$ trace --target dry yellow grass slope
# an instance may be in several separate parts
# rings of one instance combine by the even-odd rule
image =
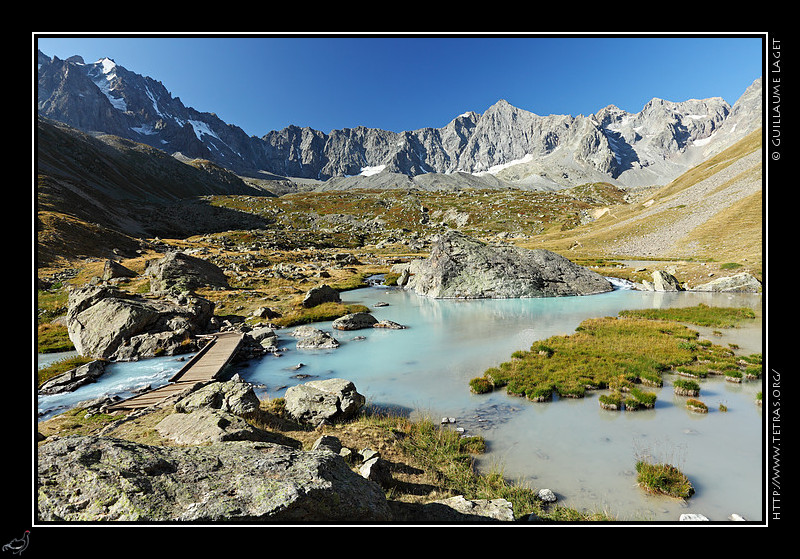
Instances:
[[[571,230],[543,236],[535,245],[579,257],[631,259],[704,261],[722,263],[737,262],[760,277],[763,259],[762,131],[759,129],[726,150],[685,173],[664,187],[643,194],[638,201],[624,205],[610,206],[608,211],[591,223]]]

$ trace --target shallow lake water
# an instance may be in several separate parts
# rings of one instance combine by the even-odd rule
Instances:
[[[725,521],[733,512],[755,522],[763,518],[762,409],[755,404],[755,394],[762,389],[762,380],[733,385],[715,377],[701,381],[701,398],[709,407],[709,414],[699,415],[686,411],[681,398],[672,395],[672,375],[665,375],[664,387],[650,390],[659,396],[654,410],[615,413],[599,409],[596,392],[584,398],[535,403],[500,392],[477,396],[469,391],[468,381],[510,357],[513,350],[528,349],[534,341],[554,335],[569,334],[586,318],[615,315],[624,309],[698,305],[747,306],[756,310],[757,318],[745,327],[722,330],[723,336],[713,335],[710,329],[691,327],[716,344],[737,343],[740,355],[763,351],[761,295],[694,293],[659,293],[618,289],[610,293],[580,297],[461,301],[428,299],[401,290],[375,287],[341,293],[344,302],[368,305],[376,318],[394,321],[409,327],[403,330],[372,329],[343,332],[330,329],[330,322],[314,325],[333,334],[342,344],[335,350],[297,350],[289,329],[279,330],[279,346],[287,348],[282,357],[267,356],[236,369],[242,378],[256,385],[260,398],[281,397],[287,387],[314,379],[339,378],[351,379],[369,403],[417,418],[455,418],[451,428],[463,428],[467,435],[483,435],[489,451],[478,460],[479,469],[501,469],[507,478],[554,491],[562,505],[589,511],[604,510],[619,520],[673,522],[684,512],[698,512],[713,521]],[[689,476],[697,492],[686,504],[669,498],[648,496],[635,483],[635,461],[644,455],[675,464]],[[128,375],[138,383],[163,384],[182,363],[171,357],[112,365],[112,375],[58,400],[59,407],[97,396],[114,383],[119,393]],[[41,417],[47,417],[56,397],[38,398]],[[718,410],[723,403],[729,411]]]

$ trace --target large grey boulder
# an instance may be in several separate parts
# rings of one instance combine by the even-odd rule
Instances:
[[[241,380],[237,376],[232,379],[224,382],[214,381],[190,393],[176,402],[175,407],[178,412],[187,413],[197,410],[210,408],[227,412],[241,416],[246,416],[257,411],[260,407],[260,402],[251,384]]]
[[[670,291],[681,291],[683,289],[678,280],[670,273],[662,270],[657,270],[652,273],[653,281],[653,287],[655,291],[663,292]]]
[[[297,338],[296,347],[298,349],[314,350],[321,349],[334,349],[340,346],[339,341],[327,332],[320,330],[309,325],[302,325],[292,331],[291,336]]]
[[[365,403],[366,399],[362,394],[358,393],[355,386],[350,380],[336,379],[316,380],[288,388],[284,396],[285,404],[285,412],[294,419],[301,422],[316,425],[323,421],[334,422],[351,418],[356,415]]]
[[[530,250],[508,245],[493,245],[482,242],[455,231],[448,231],[435,237],[428,259],[413,262],[410,268],[412,273],[405,287],[421,295],[436,298],[511,298],[585,295],[613,291],[613,286],[607,279],[592,271],[580,266],[553,252],[541,249]]]
[[[311,289],[306,293],[301,305],[305,308],[309,308],[328,302],[341,302],[340,294],[337,290],[325,284]]]
[[[173,289],[180,291],[192,291],[201,287],[213,287],[224,288],[228,287],[228,280],[221,268],[208,261],[180,252],[169,252],[162,258],[148,262],[144,273],[149,277],[151,292],[158,292]]]
[[[758,279],[748,273],[741,273],[728,277],[718,278],[707,283],[694,287],[692,291],[711,292],[738,292],[757,293],[761,291],[762,286]]]
[[[72,291],[69,296],[66,323],[69,336],[79,354],[100,359],[129,360],[158,355],[169,355],[194,351],[198,349],[191,339],[193,335],[203,331],[213,315],[214,304],[201,297],[183,295],[158,298],[146,298],[129,294],[110,286],[85,286]]]
[[[37,519],[41,521],[72,521],[303,522],[378,522],[391,520],[391,513],[383,491],[374,483],[353,472],[341,457],[329,451],[304,451],[269,442],[235,441],[188,447],[153,446],[112,438],[71,436],[44,443],[38,448]]]

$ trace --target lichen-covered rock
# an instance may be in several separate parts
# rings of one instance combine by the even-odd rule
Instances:
[[[343,379],[313,380],[306,383],[288,388],[284,396],[285,404],[285,411],[289,416],[298,421],[311,424],[317,424],[324,420],[334,422],[352,417],[362,408],[366,401],[365,397],[357,391],[355,385],[350,381]]]
[[[371,328],[378,323],[377,319],[369,313],[365,312],[358,312],[345,315],[336,319],[332,323],[332,328],[339,330],[354,330],[366,328]]]
[[[113,438],[71,436],[44,443],[38,448],[37,519],[44,522],[57,521],[317,522],[378,522],[392,520],[384,492],[374,483],[353,472],[341,457],[329,451],[305,451],[267,442],[237,441],[185,447],[151,446]]]
[[[162,436],[184,445],[196,445],[213,442],[236,441],[248,440],[253,441],[271,441],[269,433],[254,427],[238,416],[228,412],[212,408],[203,408],[187,413],[174,413],[167,416],[156,425],[155,429]]]
[[[258,410],[260,404],[259,400],[250,384],[241,380],[237,376],[226,382],[212,382],[192,392],[175,403],[176,410],[182,413],[187,413],[197,409],[210,408],[220,410],[241,416],[245,416]]]
[[[580,266],[557,254],[543,249],[530,250],[508,245],[490,245],[455,231],[448,231],[436,237],[428,259],[413,262],[410,268],[412,273],[405,287],[421,295],[436,298],[513,298],[562,296],[595,294],[614,290],[612,284],[599,274]]]

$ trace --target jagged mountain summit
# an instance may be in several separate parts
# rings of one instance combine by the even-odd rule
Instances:
[[[610,105],[589,116],[550,115],[540,116],[500,100],[481,114],[470,112],[458,116],[442,128],[426,128],[398,133],[359,126],[325,133],[306,127],[291,126],[256,137],[210,113],[196,111],[172,96],[160,82],[125,69],[108,58],[87,64],[78,56],[63,60],[38,52],[38,114],[88,132],[112,134],[155,147],[175,156],[206,159],[242,175],[259,176],[266,173],[287,177],[327,181],[323,188],[414,186],[425,188],[446,188],[458,183],[472,186],[558,189],[588,182],[604,181],[629,187],[664,184],[712,154],[717,153],[761,125],[761,79],[756,80],[732,107],[721,98],[675,102],[653,99],[636,115]]]

